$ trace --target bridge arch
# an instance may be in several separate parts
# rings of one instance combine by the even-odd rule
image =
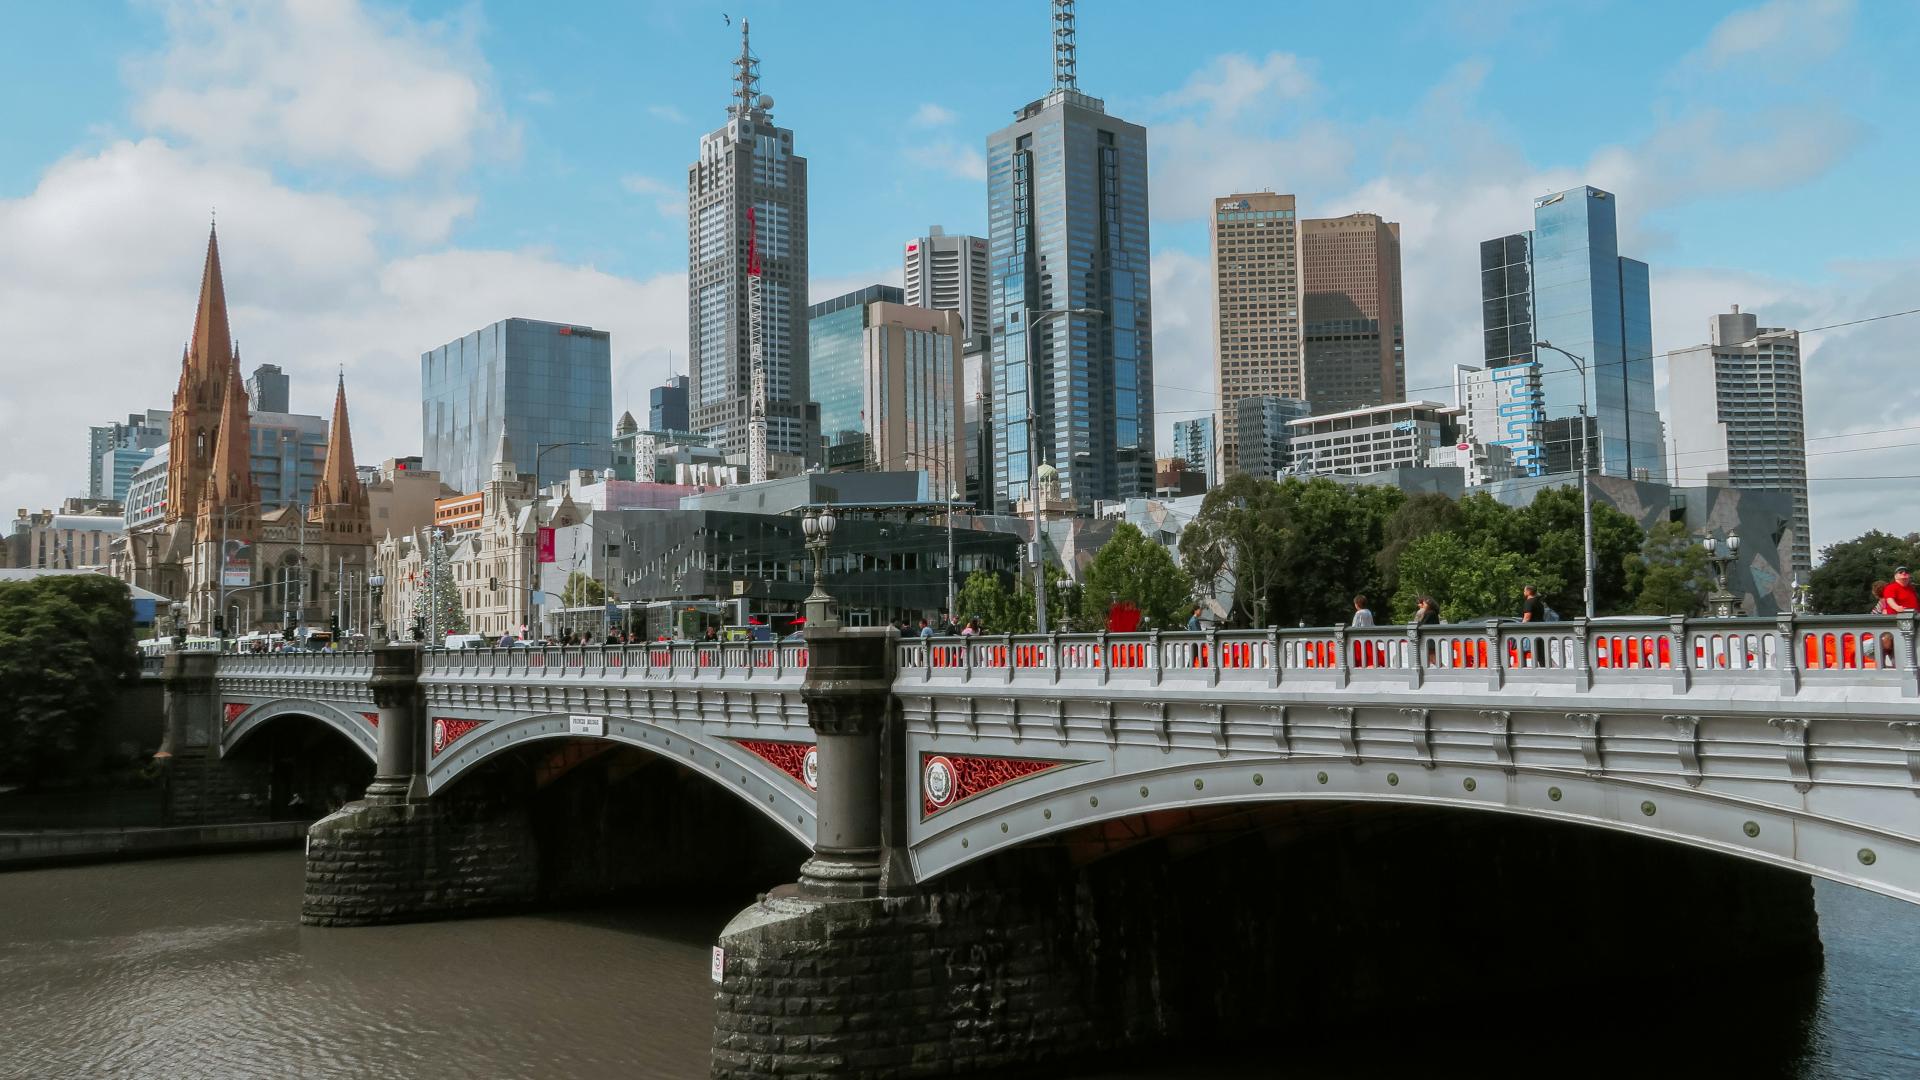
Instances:
[[[635,748],[681,765],[745,802],[801,843],[812,846],[815,833],[815,800],[806,785],[730,739],[689,737],[684,732],[633,714],[605,714],[597,717],[601,725],[597,733],[575,730],[572,714],[548,712],[493,721],[449,741],[436,752],[431,724],[427,733],[429,762],[426,772],[429,795],[437,795],[486,762],[519,747],[542,741],[590,739]]]
[[[220,755],[224,758],[242,746],[250,737],[267,725],[283,717],[298,717],[314,720],[338,732],[371,762],[377,761],[377,737],[375,725],[363,715],[352,713],[329,703],[293,698],[279,698],[246,707],[226,723],[220,739]]]
[[[1823,878],[1920,904],[1920,845],[1886,829],[1819,818],[1773,803],[1655,781],[1557,771],[1398,761],[1229,758],[1118,774],[1095,763],[1063,764],[923,818],[910,852],[918,881],[928,882],[1006,851],[1092,826],[1163,812],[1215,810],[1292,803],[1367,803],[1499,814],[1568,825],[1594,827],[1720,853]]]

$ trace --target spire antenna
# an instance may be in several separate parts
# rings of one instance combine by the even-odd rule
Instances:
[[[739,85],[735,95],[738,101],[730,109],[737,118],[744,119],[750,117],[755,107],[759,88],[759,60],[751,51],[749,41],[749,20],[743,17],[741,53],[733,64],[738,70],[733,80]]]
[[[1052,0],[1052,7],[1054,67],[1054,90],[1077,90],[1075,27],[1075,0]]]

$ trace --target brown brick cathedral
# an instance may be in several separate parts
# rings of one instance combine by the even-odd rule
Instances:
[[[321,629],[338,613],[346,626],[366,623],[361,610],[371,541],[367,495],[356,476],[344,384],[338,383],[324,468],[309,506],[262,507],[252,468],[250,407],[229,325],[217,234],[210,232],[192,335],[184,350],[171,419],[166,512],[161,524],[128,535],[124,556],[117,564],[123,578],[188,604],[189,633],[212,634],[219,615],[229,636],[293,625]]]

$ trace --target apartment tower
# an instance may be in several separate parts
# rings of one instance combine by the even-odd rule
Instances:
[[[904,259],[905,301],[908,305],[936,310],[949,310],[961,313],[964,336],[986,333],[989,325],[989,281],[988,242],[985,238],[967,235],[947,235],[940,226],[932,226],[927,234],[906,244]]]
[[[1402,401],[1406,397],[1404,324],[1401,285],[1399,224],[1370,213],[1355,213],[1343,217],[1301,219],[1298,232],[1305,395],[1318,413],[1346,411]]]

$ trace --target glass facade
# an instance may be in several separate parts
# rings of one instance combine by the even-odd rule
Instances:
[[[649,392],[649,428],[653,430],[687,430],[689,426],[689,376],[674,375],[664,384],[651,388]]]
[[[1213,416],[1209,415],[1175,422],[1173,429],[1174,444],[1172,456],[1185,460],[1190,471],[1198,471],[1204,476],[1206,486],[1210,489],[1218,483],[1215,448],[1215,422]]]
[[[850,442],[868,430],[863,413],[863,344],[870,302],[904,303],[904,291],[897,287],[876,284],[808,307],[809,388],[820,407],[819,428],[824,445],[831,446]]]
[[[497,322],[421,356],[423,455],[426,469],[439,471],[444,482],[463,492],[477,491],[488,479],[504,421],[516,467],[524,477],[534,475],[536,452],[541,448],[569,442],[583,443],[545,454],[540,479],[550,482],[572,469],[602,470],[611,467],[612,411],[610,340],[607,332],[579,326],[515,318]]]
[[[1147,149],[1145,129],[1107,115],[1103,102],[1074,90],[1058,90],[1024,108],[1015,123],[988,137],[990,312],[993,354],[990,368],[994,439],[993,490],[998,506],[1009,507],[1026,496],[1032,469],[1029,445],[1060,472],[1060,495],[1083,504],[1152,494],[1154,479]],[[1030,327],[1032,312],[1064,308],[1097,308],[1099,315],[1054,317]]]
[[[1646,264],[1618,256],[1615,202],[1610,193],[1589,187],[1578,187],[1536,199],[1530,247],[1534,337],[1583,358],[1586,400],[1599,428],[1599,456],[1593,468],[1603,474],[1662,482],[1666,474],[1659,422],[1654,402],[1649,278]],[[1577,415],[1582,407],[1581,377],[1564,356],[1546,349],[1540,356],[1547,417]]]
[[[250,419],[250,466],[263,511],[291,504],[310,505],[316,483],[324,468],[328,438],[328,421],[320,416],[254,411]]]

